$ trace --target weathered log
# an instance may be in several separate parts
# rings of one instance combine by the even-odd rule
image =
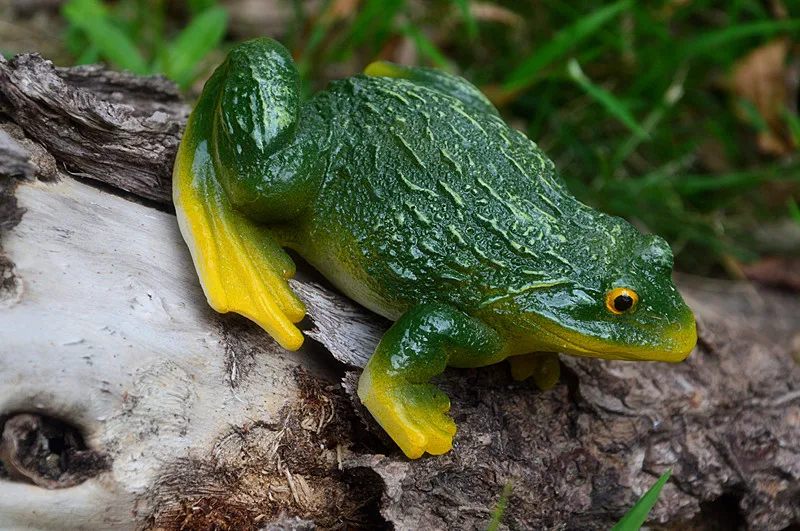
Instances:
[[[483,529],[508,479],[514,486],[503,521],[508,528],[607,529],[665,469],[675,470],[651,518],[669,526],[688,521],[702,530],[726,512],[728,528],[782,529],[800,522],[800,297],[744,284],[681,277],[679,287],[698,317],[701,344],[683,364],[610,362],[562,356],[562,382],[547,393],[511,379],[505,365],[475,370],[448,370],[437,382],[451,397],[459,430],[451,454],[407,461],[338,383],[349,389],[387,324],[317,282],[302,265],[293,286],[308,305],[307,335],[313,338],[299,353],[284,352],[262,331],[239,316],[218,316],[207,307],[169,207],[169,171],[187,110],[168,81],[90,68],[58,69],[34,54],[0,64],[0,110],[83,183],[63,174],[56,184],[28,180],[16,186],[17,207],[2,209],[5,306],[0,305],[0,420],[13,444],[3,442],[0,461],[17,463],[0,483],[0,522],[32,527],[202,527],[216,521],[253,529],[284,514],[312,520],[325,529],[343,522],[400,529]],[[68,425],[79,429],[83,442],[71,439],[74,451],[95,458],[77,486],[75,462],[47,445],[67,440]],[[14,164],[0,164],[0,177],[37,172],[36,156],[26,162],[20,142],[0,136],[0,148],[16,152]],[[64,488],[49,490],[19,480]],[[88,179],[106,183],[101,189],[88,185]],[[23,446],[25,432],[36,441]]]

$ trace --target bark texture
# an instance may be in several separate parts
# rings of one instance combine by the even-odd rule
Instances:
[[[700,319],[702,343],[687,361],[679,365],[608,362],[562,356],[563,382],[550,392],[538,393],[532,384],[512,383],[503,367],[447,373],[440,381],[453,400],[452,414],[460,428],[457,450],[440,458],[406,463],[388,457],[369,461],[388,483],[384,511],[401,528],[473,528],[490,511],[506,480],[514,482],[505,522],[515,529],[534,528],[607,529],[668,467],[675,471],[652,515],[654,522],[669,523],[690,519],[720,498],[731,504],[724,509],[751,529],[782,529],[798,521],[800,450],[798,368],[789,351],[800,319],[798,298],[774,292],[763,293],[755,306],[751,290],[695,279],[682,279],[680,285]]]
[[[307,346],[299,355],[282,352],[264,333],[242,318],[214,315],[205,304],[170,213],[170,169],[188,111],[171,82],[89,67],[59,69],[35,54],[0,63],[0,110],[25,133],[22,141],[0,134],[0,178],[46,176],[47,157],[31,152],[39,145],[70,173],[108,184],[100,191],[66,177],[57,186],[26,182],[18,187],[16,206],[9,191],[0,196],[0,226],[7,231],[2,265],[5,307],[0,308],[0,368],[0,423],[37,408],[81,429],[88,451],[99,451],[104,462],[86,482],[56,492],[12,483],[24,467],[30,480],[40,484],[67,470],[36,472],[36,460],[20,454],[20,433],[35,433],[36,420],[26,417],[6,427],[19,467],[0,487],[12,495],[0,504],[0,514],[19,518],[32,501],[65,500],[77,507],[95,490],[96,514],[116,502],[132,518],[110,521],[81,510],[92,527],[165,526],[226,521],[256,528],[285,512],[329,528],[342,522],[399,529],[484,529],[507,481],[513,484],[503,523],[508,529],[608,529],[667,468],[675,469],[650,519],[669,528],[688,523],[694,529],[784,529],[800,525],[800,296],[751,285],[681,277],[678,285],[698,318],[700,345],[682,364],[611,362],[562,356],[562,382],[547,393],[511,379],[506,364],[475,370],[449,370],[436,381],[450,396],[459,430],[451,454],[411,461],[404,458],[351,396],[358,369],[367,359],[387,324],[301,272],[293,286],[308,305]],[[45,393],[53,384],[22,364],[11,350],[49,334],[54,321],[69,329],[123,307],[132,308],[131,326],[150,326],[149,334],[124,340],[136,355],[123,358],[136,367],[105,378],[131,391],[132,402],[118,389],[96,403],[65,392],[75,403]],[[59,271],[42,267],[55,253],[91,272],[98,260],[109,268],[108,278],[94,275],[92,292],[110,292],[86,318],[59,288]],[[99,337],[65,339],[59,347],[37,342],[41,363],[67,364],[68,381],[86,379],[87,390],[105,384],[85,361]],[[178,338],[181,345],[204,344],[196,355],[169,361],[169,347]],[[116,275],[135,280],[139,272],[153,284],[132,282],[129,292],[114,290]],[[147,200],[144,206],[112,197],[109,191]],[[161,440],[152,431],[167,437],[162,456],[151,456]],[[53,520],[13,520],[46,528]],[[259,404],[259,388],[268,395],[266,408]],[[33,444],[46,466],[49,454]],[[51,325],[35,329],[36,316]],[[331,520],[331,506],[345,507]],[[133,458],[130,445],[143,453]]]
[[[0,105],[12,120],[23,127],[28,136],[41,144],[71,173],[110,184],[114,187],[168,205],[171,200],[170,180],[172,164],[190,108],[181,102],[176,86],[164,77],[141,77],[109,71],[95,65],[70,68],[56,68],[36,54],[24,54],[0,66],[0,82],[3,100]]]

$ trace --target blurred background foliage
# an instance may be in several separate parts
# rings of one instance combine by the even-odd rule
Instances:
[[[0,51],[8,56],[24,51],[38,51],[61,66],[100,61],[141,74],[163,73],[176,81],[194,99],[210,72],[234,44],[255,36],[272,36],[287,45],[299,65],[307,98],[331,79],[358,73],[374,59],[439,67],[464,76],[482,89],[500,109],[506,120],[535,140],[552,157],[574,193],[587,204],[630,220],[641,230],[661,234],[671,242],[680,269],[699,274],[720,274],[741,278],[769,256],[800,255],[800,176],[798,98],[800,82],[800,0],[638,0],[564,2],[560,0],[495,1],[445,0],[189,0],[182,2],[159,0],[8,0],[0,10]]]

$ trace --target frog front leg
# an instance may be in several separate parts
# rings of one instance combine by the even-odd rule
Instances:
[[[287,50],[277,42],[267,39],[245,42],[233,50],[208,81],[188,122],[175,163],[173,178],[173,197],[182,234],[187,243],[209,304],[219,312],[237,312],[255,321],[287,349],[298,349],[304,338],[294,324],[304,317],[305,307],[288,286],[287,279],[293,277],[295,265],[276,240],[267,225],[293,219],[312,201],[322,179],[321,155],[315,146],[298,142],[298,123],[300,115],[300,84],[298,72]]]
[[[435,303],[417,305],[408,311],[386,332],[360,377],[358,389],[359,398],[383,428],[409,458],[418,458],[426,451],[432,454],[441,454],[450,450],[456,427],[452,419],[445,415],[450,406],[449,398],[429,382],[430,378],[443,372],[447,365],[480,365],[481,360],[489,360],[502,348],[497,332],[483,323],[451,307]]]
[[[511,374],[514,379],[518,381],[523,381],[532,377],[537,387],[541,390],[548,390],[555,386],[560,376],[560,368],[558,354],[554,352],[537,352],[528,354],[509,357],[508,360],[511,367]]]

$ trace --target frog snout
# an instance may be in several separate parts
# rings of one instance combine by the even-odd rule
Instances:
[[[691,313],[684,319],[670,327],[667,332],[668,336],[668,347],[658,359],[659,361],[676,362],[684,361],[693,350],[697,342],[696,322],[693,316]]]

